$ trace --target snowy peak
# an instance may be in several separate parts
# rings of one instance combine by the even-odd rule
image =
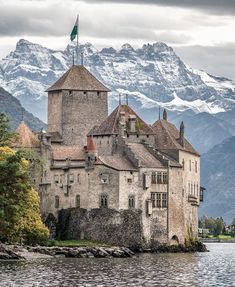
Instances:
[[[235,92],[234,83],[228,79],[212,77],[205,72],[191,69],[176,55],[173,49],[164,43],[160,42],[150,44],[145,44],[140,48],[134,49],[130,44],[126,43],[119,49],[109,47],[98,50],[90,43],[79,45],[78,50],[78,62],[81,63],[81,53],[83,53],[84,65],[101,81],[112,90],[110,100],[110,104],[117,102],[118,98],[117,93],[127,93],[131,95],[130,101],[134,101],[138,109],[150,109],[156,107],[161,106],[173,111],[184,111],[189,109],[195,112],[201,112],[216,113],[233,109],[235,108]],[[10,92],[20,100],[24,107],[32,112],[45,121],[46,119],[46,108],[47,100],[45,90],[49,86],[59,78],[73,63],[73,56],[76,64],[76,42],[67,46],[64,51],[56,51],[28,41],[21,38],[17,43],[15,51],[12,52],[0,62],[0,85]]]

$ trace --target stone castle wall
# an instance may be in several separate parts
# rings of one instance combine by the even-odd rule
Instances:
[[[83,239],[104,242],[114,245],[130,247],[135,248],[143,245],[141,211],[139,210],[123,210],[119,211],[112,209],[105,208],[88,210],[73,208],[74,209],[61,210],[59,213],[58,222],[59,238],[63,240],[74,239]]]

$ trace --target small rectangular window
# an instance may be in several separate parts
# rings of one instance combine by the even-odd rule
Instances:
[[[76,195],[76,207],[79,208],[80,208],[80,195]]]
[[[69,174],[69,183],[74,183],[74,174]]]
[[[59,182],[62,184],[64,180],[64,174],[62,174],[61,173]]]
[[[54,181],[55,183],[59,183],[59,177],[56,173],[56,175],[54,175]]]
[[[101,195],[100,198],[100,207],[108,207],[108,196],[106,195]]]
[[[128,204],[129,208],[135,208],[135,197],[136,196],[133,195],[129,196],[128,200]]]
[[[132,179],[130,178],[128,178],[127,181],[130,185],[132,183]]]
[[[163,184],[167,184],[168,182],[167,172],[163,172]]]
[[[157,183],[160,184],[162,183],[162,174],[163,173],[159,172],[157,174]]]
[[[59,207],[59,197],[57,194],[55,197],[55,208],[58,209]]]
[[[161,193],[156,193],[156,207],[161,207]]]
[[[151,180],[152,184],[156,184],[156,172],[152,172]]]
[[[167,194],[166,193],[162,193],[162,207],[165,208],[167,207]]]
[[[80,180],[80,174],[78,174],[77,177],[77,181],[79,184]]]
[[[197,173],[198,168],[197,165],[197,161],[195,161],[195,172]]]
[[[191,171],[191,160],[189,160],[189,171]]]

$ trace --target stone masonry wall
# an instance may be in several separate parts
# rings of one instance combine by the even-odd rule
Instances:
[[[69,239],[84,239],[103,242],[115,245],[130,247],[134,248],[142,246],[142,229],[141,210],[125,210],[117,211],[113,209],[103,208],[89,210],[76,208],[70,208],[72,209],[62,210],[59,212],[58,223],[58,234],[59,238],[64,240]]]
[[[100,125],[108,115],[107,94],[106,92],[88,92],[72,91],[70,94],[68,90],[63,92],[62,107],[62,135],[65,145],[75,145],[77,144],[82,146],[86,144],[86,136],[91,129],[96,125]]]

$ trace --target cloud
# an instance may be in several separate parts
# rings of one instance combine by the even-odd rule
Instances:
[[[176,52],[182,59],[184,61],[192,67],[195,68],[204,70],[209,73],[215,76],[221,76],[226,77],[230,79],[235,80],[235,59],[234,55],[235,47],[235,43],[224,43],[226,44],[221,44],[214,46],[199,46],[201,45],[174,47]]]
[[[227,15],[234,15],[235,13],[235,1],[233,0],[144,0],[146,1],[140,0],[99,0],[99,2],[108,3],[138,4],[151,5],[156,5],[168,7],[177,7],[182,8],[197,9],[203,11],[204,11],[209,14],[213,14],[220,15],[224,14]],[[85,2],[90,3],[97,3],[97,1],[95,0],[85,0]]]

